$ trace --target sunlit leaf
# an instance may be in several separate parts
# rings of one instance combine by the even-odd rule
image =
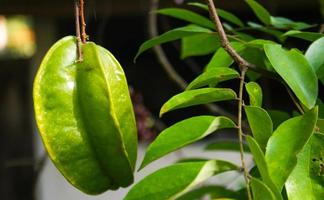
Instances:
[[[207,179],[217,174],[224,172],[233,170],[237,170],[237,166],[225,161],[211,160],[212,161],[192,162],[180,163],[163,168],[147,176],[138,183],[132,187],[124,199],[125,200],[168,200],[175,199],[180,196],[189,191],[195,186],[203,182]]]
[[[232,128],[236,125],[229,119],[224,117],[204,116],[197,116],[182,121],[177,123],[161,132],[157,138],[151,143],[147,149],[144,159],[140,168],[144,167],[153,161],[165,155],[178,149],[201,139],[212,133],[217,130],[227,128]]]
[[[253,195],[253,199],[256,200],[276,200],[276,199],[273,193],[269,187],[264,183],[260,180],[256,178],[252,177],[251,180],[251,186]]]
[[[247,136],[246,139],[247,141],[255,162],[258,170],[264,183],[269,187],[272,192],[276,197],[278,200],[282,199],[280,192],[277,188],[273,181],[271,176],[270,175],[269,171],[265,158],[264,154],[261,149],[257,142],[253,137],[249,136]]]
[[[317,106],[315,108],[300,116],[292,118],[284,122],[276,129],[272,135],[269,140],[266,148],[266,152],[265,156],[271,178],[280,191],[283,187],[285,182],[292,171],[296,165],[297,161],[297,155],[303,148],[311,136],[314,130],[316,124],[318,111]]]
[[[317,98],[318,92],[318,84],[316,75],[312,68],[306,59],[299,51],[295,50],[287,51],[283,49],[280,45],[276,45],[266,44],[264,46],[265,52],[270,62],[278,74],[282,77],[292,90],[301,102],[309,109],[314,107]]]
[[[305,54],[305,56],[308,61],[319,78],[324,76],[324,37],[321,37],[321,38],[312,43],[307,50]]]
[[[206,71],[207,70],[214,68],[223,67],[228,67],[234,62],[232,58],[223,48],[219,48],[213,56],[209,62],[206,67]],[[244,49],[245,45],[239,42],[231,42],[231,46],[238,52],[242,51]]]
[[[314,41],[324,36],[324,34],[320,33],[312,32],[304,32],[296,30],[293,30],[289,31],[283,34],[282,36],[299,38],[305,40],[313,42]]]
[[[249,95],[250,103],[251,107],[252,106],[262,107],[262,100],[263,98],[262,89],[259,85],[258,83],[254,82],[250,82],[246,84],[245,83],[246,90]]]
[[[217,34],[203,33],[205,34],[201,34],[182,38],[181,47],[181,58],[183,59],[192,56],[200,56],[209,54],[215,52],[221,45],[218,37]]]
[[[269,25],[271,22],[271,16],[269,12],[261,5],[254,0],[246,0],[247,3],[251,8],[257,17],[258,17],[260,21],[267,25]]]
[[[203,16],[189,10],[178,8],[164,8],[166,9],[161,9],[156,12],[163,15],[165,15],[170,16],[179,19],[184,20],[193,24],[196,24],[200,26],[212,29],[215,29],[215,26],[213,22],[207,18]]]
[[[324,178],[323,165],[324,163],[323,159],[324,155],[324,134],[314,134],[298,156],[297,164],[290,176],[285,184],[286,189],[289,200],[298,200],[302,197],[307,197],[307,199],[313,200],[322,199],[324,196]]]
[[[216,85],[220,82],[237,78],[240,76],[238,72],[233,69],[225,67],[220,67],[218,68],[211,68],[211,69],[204,72],[191,82],[186,89],[187,90],[195,89],[198,88],[209,85]]]
[[[232,89],[224,88],[201,88],[203,89],[198,89],[185,91],[174,96],[165,103],[162,107],[160,111],[160,116],[161,116],[165,113],[176,109],[188,107],[196,105],[204,104],[209,103],[221,101],[232,100],[236,99],[236,94]]]
[[[260,146],[264,153],[269,137],[270,138],[271,136],[273,131],[273,127],[272,122],[270,117],[266,111],[260,107],[250,106],[245,106],[245,112],[247,116],[248,121],[254,137]]]
[[[180,39],[184,37],[190,36],[203,33],[208,33],[212,34],[212,31],[209,29],[205,28],[195,25],[190,25],[183,27],[174,29],[167,32],[161,35],[151,39],[143,43],[140,47],[138,51],[136,56],[135,57],[135,61],[137,57],[145,51],[157,45],[161,44]]]

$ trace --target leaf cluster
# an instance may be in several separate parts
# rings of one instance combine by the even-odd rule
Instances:
[[[256,69],[248,69],[248,75],[249,80],[244,86],[249,99],[244,106],[244,110],[251,132],[244,135],[248,145],[244,145],[244,150],[251,153],[255,162],[255,166],[249,173],[249,182],[253,195],[253,199],[260,200],[268,199],[273,200],[287,199],[291,200],[306,199],[318,200],[324,197],[323,161],[324,151],[324,125],[323,104],[318,97],[318,85],[320,81],[324,85],[324,34],[310,31],[316,25],[291,20],[287,18],[271,15],[261,4],[253,0],[245,0],[247,4],[256,17],[257,21],[244,22],[238,17],[228,11],[217,9],[218,14],[221,18],[231,45],[244,59],[256,66]],[[152,47],[177,40],[181,41],[181,59],[196,56],[209,56],[210,60],[204,67],[203,72],[190,83],[186,90],[170,98],[161,108],[160,115],[176,110],[192,106],[223,101],[238,101],[238,96],[232,88],[223,88],[219,86],[221,82],[240,78],[239,68],[232,58],[222,46],[213,21],[207,17],[208,6],[201,3],[189,3],[199,13],[184,8],[166,8],[156,11],[156,13],[185,21],[188,25],[170,30],[143,43],[140,47],[136,57]],[[184,162],[180,162],[157,171],[147,176],[133,187],[124,199],[133,200],[147,199],[154,200],[177,199],[185,200],[198,199],[205,195],[209,195],[212,199],[246,199],[246,189],[235,191],[219,186],[197,186],[209,178],[222,173],[233,170],[240,171],[241,167],[223,160],[194,159]],[[149,146],[141,166],[141,169],[158,159],[178,149],[198,141],[211,134],[215,134],[220,129],[235,129],[239,128],[237,123],[226,117],[220,116],[202,115],[185,119],[165,129]],[[293,116],[282,111],[268,109],[263,107],[263,99],[262,88],[258,83],[258,79],[267,75],[263,71],[276,75],[277,81],[285,86],[299,109],[299,113]],[[235,141],[218,141],[208,145],[205,149],[211,151],[227,150],[238,151],[239,144]],[[309,42],[308,49],[286,48],[286,40],[292,37]],[[262,38],[256,38],[247,31],[263,32],[268,37]]]

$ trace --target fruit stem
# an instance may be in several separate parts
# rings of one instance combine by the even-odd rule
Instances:
[[[75,2],[75,23],[76,33],[77,43],[76,41],[77,49],[77,62],[79,62],[83,61],[83,55],[81,49],[81,41],[80,24],[80,19],[79,21],[80,15],[79,10],[79,6],[77,2]]]

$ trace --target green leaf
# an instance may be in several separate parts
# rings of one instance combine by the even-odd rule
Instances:
[[[266,33],[273,36],[277,39],[282,42],[285,39],[282,37],[283,33],[282,32],[277,30],[272,29],[268,29],[270,28],[264,26],[257,23],[251,22],[246,23],[251,27],[258,31],[265,33]]]
[[[204,196],[209,195],[207,196],[213,199],[220,198],[224,199],[225,198],[236,198],[237,196],[236,192],[225,188],[226,187],[210,185],[208,186],[203,186],[199,188],[193,190],[189,192],[178,198],[176,199],[179,200],[195,200],[202,199]]]
[[[282,199],[280,192],[277,188],[272,179],[270,175],[268,167],[266,162],[265,157],[260,147],[257,142],[253,137],[249,136],[247,136],[246,139],[247,141],[255,162],[258,170],[264,182],[270,189],[276,197],[278,200],[281,199]]]
[[[238,141],[232,140],[226,140],[222,141],[218,141],[208,144],[205,148],[205,150],[216,151],[240,151],[240,145]],[[245,144],[243,144],[243,148],[245,152],[250,152],[250,151],[249,147]]]
[[[297,161],[297,155],[303,148],[311,136],[314,130],[317,119],[318,112],[318,108],[316,107],[301,116],[292,118],[284,122],[275,130],[273,134],[270,138],[267,145],[265,158],[268,165],[270,175],[278,189],[281,190],[283,187],[285,182],[292,171],[296,165]]]
[[[210,69],[214,68],[223,67],[228,67],[234,62],[232,58],[223,48],[219,48],[213,56],[207,65],[206,68],[207,72]],[[231,46],[238,52],[242,51],[244,49],[245,45],[239,42],[231,42]]]
[[[297,164],[290,176],[285,184],[286,189],[289,200],[298,200],[302,197],[307,197],[307,199],[312,200],[322,199],[324,196],[324,174],[323,170],[324,144],[324,134],[314,134],[298,156]]]
[[[247,4],[248,4],[255,14],[259,19],[262,22],[267,25],[270,25],[271,21],[271,16],[269,12],[261,5],[254,0],[246,0]]]
[[[281,17],[275,17],[271,16],[271,25],[272,25],[277,28],[282,29],[293,29],[298,30],[307,29],[315,26],[302,22],[295,22],[287,18]]]
[[[280,110],[269,109],[268,111],[267,109],[267,111],[270,116],[273,123],[273,128],[275,129],[283,122],[287,120],[291,117],[288,113]]]
[[[324,37],[321,37],[321,38],[312,43],[307,50],[305,54],[305,56],[308,61],[312,67],[315,72],[316,72],[318,77],[323,77],[324,75]]]
[[[316,105],[318,105],[319,109],[318,117],[320,118],[324,118],[324,104],[321,100],[321,99],[318,98],[316,102]]]
[[[185,9],[177,8],[164,8],[166,9],[161,9],[156,12],[163,15],[165,15],[179,19],[184,20],[193,24],[212,29],[215,29],[215,26],[213,22],[207,18],[194,12]]]
[[[218,15],[222,18],[240,27],[244,27],[244,23],[236,16],[229,12],[221,9],[217,9]]]
[[[130,190],[124,199],[125,200],[149,200],[168,200],[175,199],[180,196],[189,191],[195,186],[203,182],[207,179],[217,174],[224,172],[233,170],[237,170],[237,166],[225,161],[211,160],[212,161],[192,162],[180,163],[163,168],[147,176],[138,183],[132,188]]]
[[[240,76],[238,72],[233,69],[225,67],[222,67],[218,68],[213,68],[204,72],[191,82],[186,89],[186,90],[190,90],[202,87],[208,85],[216,85],[220,82],[237,78]]]
[[[201,27],[196,25],[188,25],[188,26],[177,28],[169,31],[161,35],[151,39],[143,43],[140,47],[134,59],[134,60],[138,59],[136,58],[145,51],[155,46],[161,44],[180,39],[185,37],[203,33],[211,33],[212,35],[212,31],[206,28]]]
[[[238,17],[231,13],[227,11],[221,9],[217,9],[217,12],[219,16],[225,20],[234,24],[240,27],[243,27],[244,25],[244,24]],[[207,11],[208,11],[208,6],[205,4],[200,3],[196,2],[191,2],[187,4],[190,5],[198,7],[203,9]]]
[[[290,31],[289,31],[283,34],[282,36],[285,37],[285,36],[298,38],[309,41],[313,42],[314,41],[324,36],[324,34],[313,32],[304,32],[296,30],[292,30]]]
[[[203,89],[188,90],[174,96],[165,103],[162,107],[160,111],[160,115],[161,117],[164,113],[177,109],[197,105],[209,103],[221,101],[232,100],[236,99],[236,94],[232,89],[222,88],[201,88]]]
[[[276,200],[276,199],[273,193],[269,187],[264,183],[260,180],[256,178],[252,177],[251,180],[251,186],[253,195],[253,199],[256,200]]]
[[[225,128],[234,128],[236,124],[229,119],[224,117],[204,116],[197,116],[182,121],[177,123],[161,132],[157,138],[151,143],[147,149],[144,159],[140,168],[144,167],[153,161],[167,154],[187,145],[197,141],[203,138],[217,130]]]
[[[318,93],[318,84],[316,75],[312,68],[306,59],[299,51],[295,50],[287,51],[283,49],[280,45],[272,45],[268,44],[264,46],[265,52],[270,62],[279,75],[283,78],[298,98],[307,108],[311,109],[315,105]]]
[[[182,38],[181,53],[181,58],[183,59],[192,56],[200,56],[209,54],[215,52],[221,45],[219,39],[219,37],[215,34],[205,33],[203,34],[195,35],[187,37]]]
[[[271,137],[273,130],[273,125],[270,117],[266,111],[260,107],[250,106],[245,106],[245,112],[247,116],[248,121],[254,137],[260,146],[264,153],[269,137],[270,138]]]
[[[262,48],[264,48],[262,47],[266,44],[276,44],[276,43],[270,40],[260,39],[255,39],[253,40],[248,42],[247,44],[249,47]]]
[[[252,106],[262,107],[262,97],[263,99],[262,89],[259,85],[258,83],[254,82],[250,82],[246,84],[245,83],[246,90],[249,95],[250,103],[251,107]]]

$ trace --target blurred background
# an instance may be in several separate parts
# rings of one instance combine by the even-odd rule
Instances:
[[[68,185],[46,157],[35,125],[33,113],[32,88],[33,79],[43,57],[52,44],[63,36],[75,34],[73,0],[0,0],[0,200],[64,199],[121,199],[127,190],[112,192],[96,197],[90,197],[81,193]],[[86,0],[86,12],[87,32],[91,40],[103,46],[111,51],[119,61],[125,70],[131,90],[139,128],[139,137],[143,145],[140,146],[140,153],[145,149],[145,145],[151,140],[165,127],[181,119],[197,114],[208,113],[205,107],[197,107],[167,114],[163,119],[158,119],[159,110],[162,104],[173,95],[181,90],[177,84],[170,80],[158,61],[152,50],[142,55],[135,64],[133,59],[140,44],[149,38],[149,30],[148,15],[150,8],[150,0]],[[322,0],[259,0],[273,15],[283,16],[296,20],[320,24],[324,22],[321,13],[324,4]],[[208,58],[195,59],[191,58],[179,60],[179,43],[171,43],[163,46],[168,58],[177,71],[186,81],[190,81],[200,73]],[[267,107],[290,110],[290,103],[289,98],[282,98],[286,94],[284,89],[279,85],[268,80],[260,80],[265,88],[265,103]],[[253,14],[245,4],[243,0],[216,0],[218,7],[233,12],[243,20],[254,19]],[[155,168],[182,157],[200,154],[195,145],[156,163],[138,176],[142,176]],[[157,26],[160,33],[167,30],[182,22],[159,16]],[[185,6],[186,1],[180,0],[161,0],[160,7]],[[238,157],[234,154],[215,154],[237,162]],[[230,133],[225,135],[220,134],[209,139],[216,140],[223,137],[235,138],[235,134]],[[219,104],[231,112],[233,105],[229,104]],[[279,94],[281,98],[275,98]]]

